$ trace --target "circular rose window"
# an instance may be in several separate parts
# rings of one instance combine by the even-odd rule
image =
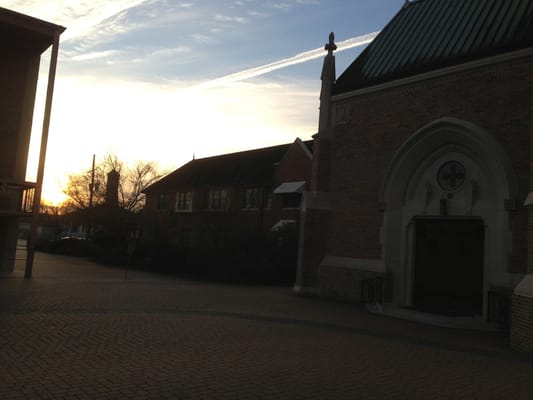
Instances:
[[[443,164],[439,169],[437,175],[437,181],[440,187],[448,191],[454,191],[460,188],[464,184],[466,176],[465,168],[460,162],[456,161],[448,161]]]

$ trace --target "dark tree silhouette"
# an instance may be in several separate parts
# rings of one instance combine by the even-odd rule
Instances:
[[[123,161],[119,159],[116,155],[108,154],[102,161],[96,164],[94,170],[94,179],[92,201],[93,206],[104,204],[105,198],[105,192],[107,184],[107,173],[114,170],[120,174],[118,189],[118,195],[119,205],[122,209],[133,212],[138,211],[144,206],[145,197],[142,191],[151,184],[158,180],[164,173],[159,170],[155,162],[137,161],[135,165],[131,168],[127,167]],[[92,169],[87,170],[76,174],[69,175],[67,184],[62,191],[69,197],[62,206],[67,211],[71,211],[87,209],[90,205],[92,175],[93,173]]]

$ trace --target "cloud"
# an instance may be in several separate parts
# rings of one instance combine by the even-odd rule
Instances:
[[[242,24],[247,22],[247,19],[243,17],[233,17],[217,14],[216,16],[215,14],[214,20],[221,22],[233,22],[237,23]]]
[[[191,36],[193,40],[197,43],[201,44],[205,44],[213,42],[213,38],[207,35],[203,34],[192,34]]]
[[[272,8],[284,11],[288,11],[292,8],[290,4],[286,3],[274,3],[276,4],[272,4]]]
[[[272,15],[270,14],[265,12],[255,11],[257,10],[252,10],[248,12],[248,16],[249,15],[253,17],[269,17]]]
[[[303,52],[291,57],[283,59],[267,64],[261,66],[248,69],[205,82],[195,86],[191,89],[205,89],[225,85],[229,83],[245,80],[271,72],[289,66],[302,63],[314,59],[324,56],[324,48],[315,49]],[[376,37],[379,32],[375,32],[348,39],[337,43],[337,51],[341,51],[367,44],[371,42]]]
[[[86,34],[98,25],[107,19],[133,7],[137,6],[150,0],[72,0],[68,2],[60,2],[52,3],[40,0],[7,0],[2,3],[2,6],[34,17],[58,24],[66,26],[67,30],[62,36],[62,41],[69,40]]]
[[[71,57],[72,60],[77,61],[84,61],[102,58],[106,58],[116,54],[118,53],[118,51],[112,50],[105,50],[105,51],[86,53],[87,54],[82,54]]]
[[[153,57],[169,57],[173,56],[186,54],[191,52],[191,48],[187,46],[176,46],[178,47],[159,49],[154,51],[148,56]]]

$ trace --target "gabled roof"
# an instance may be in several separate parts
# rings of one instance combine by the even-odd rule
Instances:
[[[432,70],[521,49],[533,47],[533,0],[413,0],[406,3],[375,39],[346,70],[337,80],[333,88],[333,94],[338,94],[414,75]]]
[[[54,24],[35,18],[0,7],[0,36],[5,39],[0,40],[1,48],[11,47],[20,50],[27,50],[41,53],[49,47],[53,42],[56,33],[61,33],[67,28]]]
[[[268,185],[272,184],[276,167],[293,143],[275,146],[192,160],[145,189],[145,193],[172,191],[179,189],[188,190],[203,186],[216,186],[223,187],[227,186]],[[301,142],[308,151],[312,151],[312,141]]]

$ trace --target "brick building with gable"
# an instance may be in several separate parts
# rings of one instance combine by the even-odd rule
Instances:
[[[301,194],[309,185],[312,161],[312,141],[304,142],[297,139],[292,143],[192,160],[145,189],[146,201],[144,212],[143,239],[170,244],[183,248],[211,245],[221,246],[230,245],[233,237],[257,233],[267,233],[286,224],[296,224],[299,217]]]

